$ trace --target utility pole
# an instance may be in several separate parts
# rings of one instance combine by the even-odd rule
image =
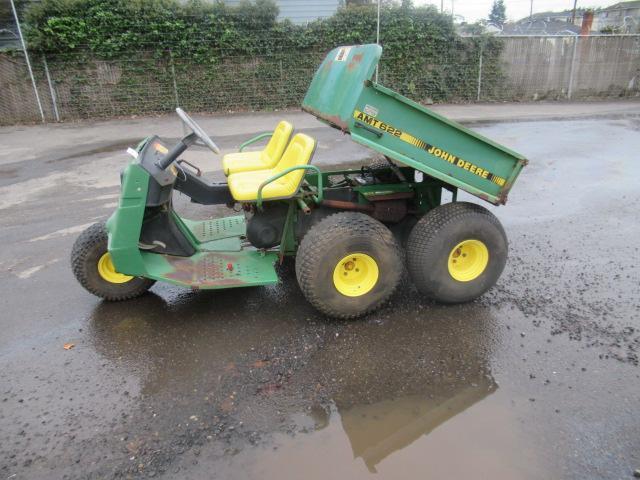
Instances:
[[[533,5],[533,0],[531,0],[530,5],[530,22],[532,21]]]
[[[443,13],[444,9],[444,0],[441,0],[441,7],[440,12]]]
[[[33,73],[29,57],[24,39],[22,33],[18,16],[16,8],[14,2],[14,0],[10,0],[10,2],[15,20],[20,40],[25,57],[25,59],[28,70],[36,99],[38,106],[41,118],[43,123],[46,123],[45,117],[37,87]]]
[[[377,0],[377,16],[376,37],[376,42],[379,46],[380,42],[380,16],[381,4],[381,0]]]
[[[380,45],[380,18],[381,0],[377,0],[377,18],[376,39],[376,44]],[[375,82],[378,83],[378,64],[376,64],[375,75]]]
[[[577,0],[574,0],[574,4],[572,14],[571,20],[571,24],[574,25],[575,23],[576,14]]]
[[[454,14],[454,0],[451,0],[451,14],[453,20]]]

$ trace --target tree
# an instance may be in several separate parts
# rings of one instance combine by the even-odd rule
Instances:
[[[506,20],[506,7],[503,0],[494,0],[488,19],[491,24],[501,27],[503,26]]]

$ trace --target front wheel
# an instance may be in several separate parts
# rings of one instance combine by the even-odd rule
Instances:
[[[71,260],[72,270],[77,280],[87,291],[106,300],[115,301],[130,299],[140,296],[150,288],[156,281],[141,277],[135,277],[122,274],[116,271],[107,247],[108,239],[105,223],[95,223],[82,232],[74,244],[71,254]]]
[[[407,268],[416,288],[427,297],[443,303],[460,303],[472,300],[480,296],[495,284],[502,272],[506,263],[508,248],[506,235],[498,219],[486,209],[478,205],[465,202],[455,202],[436,207],[419,220],[412,230],[407,242]]]
[[[391,296],[400,281],[403,269],[402,256],[398,244],[390,231],[380,222],[361,213],[349,212],[341,212],[327,217],[312,227],[304,237],[298,250],[296,258],[296,275],[302,292],[312,305],[328,316],[345,319],[355,318],[375,310]]]

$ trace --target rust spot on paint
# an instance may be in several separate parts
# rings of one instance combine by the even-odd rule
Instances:
[[[224,287],[241,286],[247,283],[240,278],[234,277],[234,270],[227,270],[227,266],[236,262],[237,258],[233,255],[225,254],[213,254],[199,257],[197,261],[191,258],[171,256],[166,257],[167,262],[171,265],[172,271],[166,275],[166,278],[196,289],[211,287]]]
[[[476,195],[476,196],[481,199],[491,203],[495,203],[485,194],[481,193],[479,194]]]
[[[500,192],[498,198],[498,203],[503,205],[506,204],[508,198],[508,194],[513,184],[513,182],[509,183],[507,183]]]
[[[347,69],[350,71],[354,70],[362,61],[363,57],[363,53],[358,53],[353,56],[351,60],[347,66]]]
[[[349,129],[347,123],[343,120],[337,115],[327,115],[326,113],[318,111],[307,106],[303,106],[302,110],[326,122],[331,126],[345,132]]]

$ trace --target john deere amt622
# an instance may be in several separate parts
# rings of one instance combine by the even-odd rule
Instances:
[[[228,182],[213,185],[199,176],[199,170],[179,157],[196,142],[219,154],[219,148],[197,123],[179,108],[178,115],[191,132],[171,147],[156,136],[148,137],[130,152],[134,158],[123,171],[120,204],[107,222],[90,226],[76,241],[72,253],[73,273],[87,290],[107,300],[125,300],[143,294],[156,280],[203,290],[266,285],[279,282],[274,265],[285,256],[295,256],[296,275],[303,294],[313,306],[331,317],[352,318],[371,312],[393,295],[405,266],[418,290],[426,296],[444,303],[465,302],[480,296],[498,280],[507,259],[507,238],[496,216],[478,204],[455,201],[459,188],[493,204],[503,204],[526,160],[519,154],[497,144],[370,80],[383,50],[378,45],[342,46],[329,53],[315,74],[301,108],[350,136],[354,141],[382,154],[385,160],[362,168],[323,172],[311,164],[317,141],[303,133],[293,134],[293,126],[284,120],[271,132],[246,141],[237,153],[225,155],[222,163]],[[172,193],[176,189],[202,205],[241,204],[244,214],[204,221],[193,221],[180,217],[172,208]],[[243,147],[269,136],[269,140],[263,150],[245,152]],[[453,202],[442,204],[442,191],[452,191]]]

